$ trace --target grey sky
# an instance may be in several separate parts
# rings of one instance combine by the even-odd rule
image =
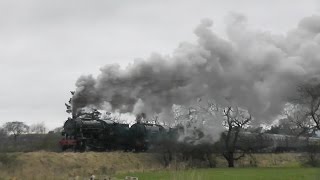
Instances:
[[[213,0],[169,0],[157,1],[153,0],[123,1],[115,1],[98,0],[94,1],[76,0],[57,0],[53,1],[35,0],[24,1],[0,0],[0,80],[1,84],[0,93],[0,122],[13,121],[23,121],[29,124],[37,122],[44,122],[50,129],[61,125],[67,117],[64,104],[70,96],[69,90],[74,90],[74,83],[81,74],[97,74],[101,66],[112,63],[119,63],[124,66],[136,58],[146,58],[153,52],[164,54],[169,54],[183,41],[194,41],[193,29],[204,18],[214,19],[214,31],[224,37],[224,18],[231,11],[242,13],[247,16],[250,26],[265,31],[282,34],[295,27],[301,18],[315,14],[319,14],[319,2],[314,0],[265,0],[261,1],[253,0],[227,0],[223,1]]]

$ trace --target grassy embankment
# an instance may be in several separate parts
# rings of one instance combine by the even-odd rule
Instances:
[[[263,179],[263,178],[272,179],[286,175],[290,179],[299,178],[306,179],[315,177],[320,179],[320,169],[302,168],[301,160],[304,158],[299,154],[260,154],[247,157],[236,163],[238,167],[251,167],[245,168],[227,169],[222,167],[226,166],[225,160],[220,157],[216,157],[217,169],[201,169],[195,170],[185,162],[174,162],[168,167],[164,169],[161,156],[149,153],[134,153],[114,152],[94,153],[96,152],[80,153],[64,153],[42,152],[31,152],[29,153],[20,153],[0,154],[0,179],[21,179],[26,180],[30,179],[53,180],[64,179],[79,179],[88,178],[91,174],[95,174],[100,179],[107,176],[117,177],[121,178],[126,175],[138,176],[141,179],[191,179],[219,179],[221,176],[224,179],[244,178]],[[264,167],[279,167],[275,168],[262,168]],[[261,167],[259,168],[251,168],[253,167]]]
[[[76,177],[88,177],[92,174],[99,175],[113,175],[117,173],[132,171],[154,170],[162,168],[162,164],[157,160],[157,156],[145,153],[125,153],[119,152],[97,153],[92,152],[84,153],[64,153],[42,152],[31,152],[29,153],[19,153],[1,154],[0,159],[0,180],[13,178],[26,180],[27,179],[55,180],[59,179],[64,180],[69,179],[73,179]]]

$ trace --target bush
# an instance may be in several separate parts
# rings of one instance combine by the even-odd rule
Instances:
[[[10,154],[6,153],[0,153],[0,162],[1,166],[4,166],[8,167],[16,164],[17,162],[17,156],[19,155],[11,153]]]
[[[312,144],[307,146],[307,151],[306,160],[307,160],[305,164],[309,166],[316,167],[320,167],[320,144]]]

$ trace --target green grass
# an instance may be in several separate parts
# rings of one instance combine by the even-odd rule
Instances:
[[[181,171],[169,171],[147,172],[141,172],[125,174],[120,174],[117,178],[122,179],[126,176],[132,176],[137,177],[141,180],[150,180],[154,179],[161,180],[214,180],[320,180],[320,168],[235,168],[231,169],[225,168],[217,168],[215,169],[201,169]]]
[[[280,179],[288,180],[305,179],[320,180],[320,169],[304,168],[305,155],[295,153],[271,154],[255,154],[244,158],[236,162],[237,168],[231,169],[226,168],[226,161],[220,157],[217,158],[217,168],[211,169],[204,169],[184,170],[190,168],[188,162],[174,161],[166,168],[163,167],[161,156],[157,154],[147,153],[102,152],[74,153],[70,152],[64,153],[59,153],[40,151],[41,152],[19,153],[0,153],[0,180],[18,179],[29,180],[57,180],[76,179],[80,180],[87,179],[93,174],[100,180],[107,176],[117,177],[122,180],[127,175],[139,177],[139,180],[168,179],[178,180],[199,179],[216,179],[231,180],[235,179],[254,180],[258,179],[265,180]],[[253,169],[250,162],[254,159],[256,162]],[[177,169],[182,171],[175,171]]]

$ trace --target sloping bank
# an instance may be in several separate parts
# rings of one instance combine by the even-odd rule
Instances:
[[[65,153],[43,152],[32,152],[28,153],[20,153],[0,154],[0,179],[16,178],[19,179],[68,179],[76,177],[88,177],[92,174],[101,175],[113,175],[116,173],[121,173],[141,171],[162,170],[164,169],[162,156],[158,154],[146,153],[105,152],[97,152],[75,153],[69,152]],[[237,163],[238,166],[245,167],[255,166],[258,167],[299,167],[302,158],[300,154],[288,153],[283,154],[258,154],[246,157]],[[192,167],[191,164],[197,164],[197,160],[196,159],[183,162],[173,160],[169,167],[171,169],[183,169]],[[215,161],[217,167],[226,167],[225,159],[216,156]]]
[[[28,153],[20,153],[2,154],[0,158],[0,178],[16,177],[18,179],[67,179],[70,177],[74,177],[78,176],[82,177],[86,177],[92,174],[111,174],[123,172],[134,171],[155,170],[163,168],[158,155],[145,153],[135,153],[113,152],[95,153],[97,152],[77,153],[65,153],[43,152],[32,152]]]

